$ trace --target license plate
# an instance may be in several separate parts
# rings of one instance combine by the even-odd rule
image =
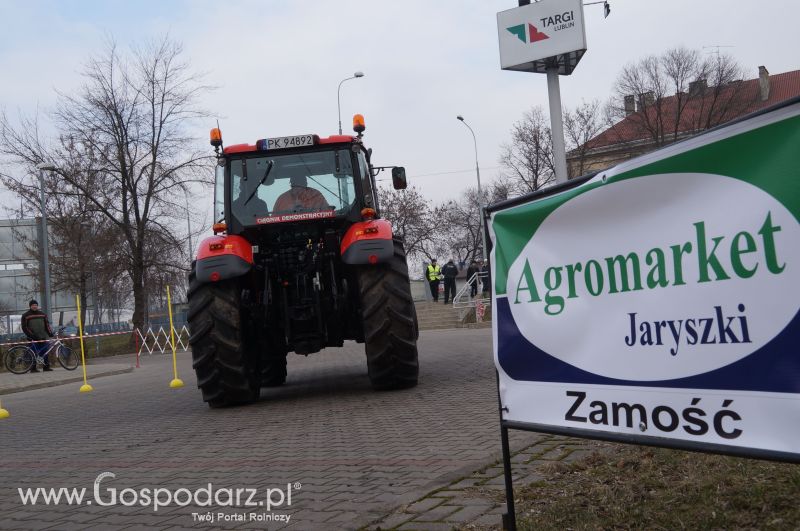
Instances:
[[[270,138],[264,139],[262,142],[262,149],[267,150],[293,148],[297,147],[310,146],[314,144],[314,136],[310,134],[306,135],[302,135],[282,137]]]

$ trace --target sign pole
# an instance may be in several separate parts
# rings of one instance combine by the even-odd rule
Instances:
[[[170,342],[172,350],[173,364],[173,379],[170,383],[170,388],[179,388],[184,386],[182,380],[178,378],[176,356],[176,352],[175,339],[171,299],[170,288],[168,285],[166,289],[167,293],[167,301],[169,317],[170,331]]]
[[[556,185],[564,183],[568,180],[559,76],[571,74],[587,49],[582,0],[541,0],[531,3],[527,0],[519,0],[519,7],[499,12],[497,18],[501,69],[537,73],[546,73],[547,79],[553,155]]]
[[[566,151],[565,147],[560,89],[558,66],[552,66],[547,68],[547,79],[549,102],[549,109],[551,124],[551,131],[556,183],[563,183],[567,181]]]
[[[93,387],[88,383],[87,378],[85,355],[83,325],[81,317],[81,304],[80,295],[76,295],[77,319],[78,319],[81,354],[81,361],[83,372],[83,378],[84,384],[80,387],[79,392],[83,393],[92,391]]]
[[[506,506],[507,512],[502,515],[503,527],[505,531],[517,531],[514,497],[512,472],[511,467],[511,460],[508,430],[501,418],[501,439],[506,499]]]

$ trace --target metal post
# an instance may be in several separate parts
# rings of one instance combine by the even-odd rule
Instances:
[[[42,233],[42,261],[44,272],[44,291],[43,308],[48,320],[50,320],[51,304],[50,278],[49,265],[49,248],[47,223],[45,190],[44,183],[44,169],[40,169],[39,174],[40,185],[41,203]]]
[[[507,531],[517,531],[514,496],[512,474],[510,449],[508,435],[508,428],[501,425],[501,439],[506,498],[506,507],[507,511],[502,517],[503,529]]]
[[[95,356],[98,357],[99,355],[99,336],[97,335],[99,331],[97,327],[99,319],[99,303],[97,286],[96,277],[96,261],[93,261],[92,279],[94,308],[93,323],[95,326],[94,334],[95,332]]]
[[[502,526],[505,531],[516,531],[516,518],[514,498],[510,447],[508,433],[508,428],[504,425],[503,412],[508,410],[503,407],[500,394],[499,379],[499,373],[495,370],[497,391],[498,408],[501,432],[501,443],[504,475],[504,479],[506,499],[506,507],[507,511],[502,516]]]
[[[483,229],[484,223],[483,216],[482,191],[481,187],[477,145],[476,136],[473,130],[461,115],[457,115],[457,119],[463,123],[470,131],[473,137],[475,157],[477,184],[479,209],[480,209],[479,229],[482,235],[482,256],[484,260],[484,263],[488,264],[487,257],[485,236]]]
[[[96,276],[96,261],[93,262],[92,278],[93,300],[94,304],[93,319],[93,324],[98,324],[100,320],[100,314],[98,292]]]
[[[338,132],[340,136],[342,133],[341,113],[340,98],[340,90],[343,83],[348,80],[362,77],[364,76],[363,72],[357,71],[359,72],[355,72],[353,76],[343,79],[339,84],[337,90],[337,100],[338,122]]]
[[[556,183],[563,183],[567,181],[566,153],[565,148],[559,78],[558,70],[557,66],[547,67],[547,78],[549,101],[549,105],[554,162],[555,167]]]
[[[189,252],[188,254],[190,261],[192,260],[194,251],[192,243],[191,228],[189,209],[188,197],[184,190],[186,206],[187,224],[188,236]]]

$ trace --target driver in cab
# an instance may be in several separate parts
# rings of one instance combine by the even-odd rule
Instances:
[[[290,177],[290,189],[280,195],[276,201],[272,213],[295,212],[313,210],[327,210],[332,208],[324,197],[318,190],[308,187],[308,181],[306,176],[302,175],[296,175]]]

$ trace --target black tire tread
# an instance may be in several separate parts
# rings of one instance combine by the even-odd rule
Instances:
[[[193,269],[189,276],[188,302],[189,306],[187,317],[190,334],[189,342],[191,346],[193,365],[204,401],[212,408],[223,407],[253,402],[259,398],[260,385],[255,356],[245,350],[243,321],[239,305],[239,279],[204,284],[198,283]]]
[[[418,329],[415,308],[410,291],[405,252],[401,241],[394,238],[394,255],[388,262],[374,266],[365,266],[359,269],[359,286],[362,309],[362,316],[369,378],[373,387],[378,390],[387,390],[407,388],[417,385],[418,379],[418,354],[416,342],[418,335]]]

